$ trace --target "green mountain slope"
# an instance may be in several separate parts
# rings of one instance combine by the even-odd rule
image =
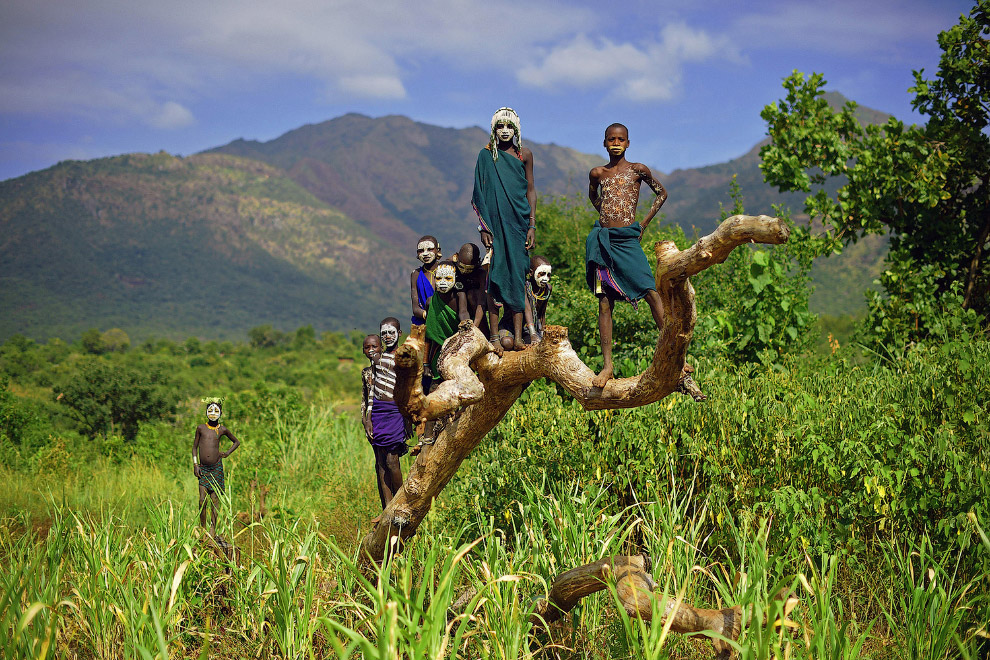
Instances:
[[[89,326],[124,328],[135,339],[149,334],[181,336],[242,337],[248,328],[269,323],[289,330],[308,323],[322,329],[375,328],[383,313],[403,313],[402,277],[392,266],[401,255],[367,228],[322,202],[276,169],[259,162],[219,155],[202,155],[181,159],[162,153],[66,163],[0,184],[0,309],[0,338],[19,331],[40,338],[51,336],[73,337]]]
[[[477,221],[471,206],[474,167],[479,151],[487,144],[488,135],[480,128],[453,129],[423,124],[402,116],[372,118],[358,114],[350,114],[318,124],[303,126],[268,142],[238,140],[209,151],[257,159],[285,170],[291,178],[315,196],[361,222],[411,256],[419,235],[434,234],[449,255],[462,243],[477,240]],[[536,186],[540,194],[571,194],[585,189],[587,172],[604,158],[581,153],[569,148],[524,141],[534,154]]]

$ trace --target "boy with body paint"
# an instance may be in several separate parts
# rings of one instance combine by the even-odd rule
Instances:
[[[377,483],[383,508],[389,503],[402,484],[402,474],[399,458],[409,451],[405,441],[410,435],[410,426],[399,410],[394,398],[394,390],[396,381],[395,366],[395,354],[400,334],[400,325],[398,319],[389,317],[382,320],[380,330],[382,348],[374,365],[373,396],[370,418],[372,435],[371,442],[374,451]]]
[[[370,364],[362,370],[362,383],[363,387],[362,398],[362,423],[365,430],[367,440],[371,443],[372,439],[371,413],[373,400],[374,376],[374,368],[382,351],[382,343],[378,334],[370,334],[364,340],[362,350]]]
[[[206,510],[208,498],[211,506],[211,515],[210,534],[221,543],[226,542],[216,534],[216,524],[220,505],[218,493],[223,491],[225,486],[224,470],[222,460],[228,457],[240,446],[240,442],[229,429],[220,423],[222,412],[222,401],[209,399],[206,411],[207,423],[198,425],[195,432],[192,453],[194,472],[199,484],[200,525],[206,529]],[[229,450],[221,451],[220,445],[222,436],[228,437],[232,443]]]
[[[487,273],[482,266],[481,252],[478,246],[472,243],[465,243],[455,255],[453,260],[457,269],[457,282],[462,285],[466,298],[468,313],[475,326],[488,336],[488,323],[487,314],[489,297],[486,292],[487,286]]]
[[[549,299],[552,293],[552,286],[551,282],[552,266],[544,256],[535,256],[531,258],[529,276],[526,282],[526,292],[527,296],[525,314],[525,319],[528,331],[530,344],[535,344],[541,342],[546,322],[546,312]]]
[[[592,381],[593,387],[603,388],[614,375],[612,356],[612,310],[616,300],[624,300],[633,304],[642,299],[647,300],[658,331],[662,328],[664,317],[663,303],[655,288],[655,281],[645,254],[640,245],[643,234],[667,198],[667,192],[645,164],[627,162],[625,153],[630,143],[627,128],[615,122],[606,129],[603,144],[609,155],[609,163],[592,169],[589,174],[589,199],[600,215],[586,241],[586,277],[588,284],[599,300],[599,324],[604,362],[602,370]],[[641,185],[644,181],[657,196],[641,225],[635,220]]]
[[[412,325],[421,325],[425,323],[427,309],[435,288],[434,271],[442,255],[438,240],[434,236],[426,235],[420,238],[417,245],[417,257],[423,264],[411,273],[411,283]]]
[[[428,343],[428,358],[430,369],[437,381],[442,380],[442,376],[437,365],[444,341],[455,334],[460,321],[471,319],[468,309],[467,297],[462,284],[457,281],[458,270],[454,261],[443,261],[437,266],[435,274],[436,282],[436,292],[431,299],[426,321],[426,336]]]

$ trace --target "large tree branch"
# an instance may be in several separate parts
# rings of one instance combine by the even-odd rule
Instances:
[[[603,388],[592,387],[593,371],[579,359],[568,341],[566,327],[548,326],[541,343],[527,350],[497,357],[487,339],[471,323],[462,323],[459,331],[444,344],[439,364],[445,380],[435,392],[425,395],[420,383],[425,352],[424,330],[415,330],[396,353],[396,400],[403,413],[416,420],[439,419],[454,415],[438,437],[431,451],[418,456],[405,482],[362,543],[362,554],[371,561],[381,561],[390,543],[412,536],[430,507],[470,451],[499,422],[528,383],[544,377],[562,386],[588,410],[638,407],[663,399],[677,387],[696,319],[694,291],[688,278],[726,259],[733,248],[746,243],[784,244],[790,232],[787,225],[775,217],[737,215],[724,220],[717,229],[682,252],[670,241],[655,244],[656,288],[664,304],[665,316],[651,365],[639,376],[612,380]]]

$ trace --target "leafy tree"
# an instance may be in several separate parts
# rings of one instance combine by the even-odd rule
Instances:
[[[101,355],[107,351],[106,345],[104,341],[103,334],[96,328],[91,328],[82,334],[80,339],[80,343],[84,352],[94,355]]]
[[[111,328],[102,334],[103,344],[107,352],[126,352],[130,346],[130,341],[129,337],[125,331],[119,328]]]
[[[823,226],[827,236],[852,241],[867,233],[891,233],[890,268],[881,281],[890,297],[889,303],[875,298],[871,312],[897,317],[896,324],[913,328],[907,338],[927,335],[927,309],[899,301],[899,280],[917,268],[925,269],[925,277],[933,290],[927,291],[927,301],[957,289],[964,308],[975,310],[985,321],[990,311],[990,274],[985,253],[990,232],[990,56],[987,37],[990,32],[990,0],[978,0],[970,14],[938,37],[943,53],[935,80],[926,80],[923,70],[915,72],[913,108],[929,117],[925,126],[908,126],[893,117],[883,126],[861,126],[853,117],[854,103],[847,103],[838,113],[831,110],[823,97],[824,77],[820,74],[806,75],[796,72],[784,81],[787,97],[766,107],[761,115],[767,121],[772,142],[761,150],[764,179],[783,190],[811,192],[804,205],[808,214]],[[845,181],[831,197],[823,186],[831,178]]]
[[[176,411],[176,399],[167,370],[161,366],[143,361],[140,367],[123,364],[115,364],[99,359],[90,358],[81,361],[77,370],[55,386],[56,400],[69,409],[71,415],[77,422],[81,431],[90,437],[118,432],[128,441],[135,439],[140,423],[157,419],[170,420]]]
[[[269,348],[274,347],[283,342],[284,338],[284,333],[278,330],[273,329],[272,324],[266,324],[261,326],[257,326],[249,330],[248,334],[251,346],[254,348]]]

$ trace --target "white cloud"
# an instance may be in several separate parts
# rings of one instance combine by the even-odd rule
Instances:
[[[550,49],[541,60],[522,69],[518,76],[520,82],[529,86],[552,89],[602,87],[610,90],[614,96],[636,101],[669,101],[677,96],[685,63],[719,59],[739,61],[740,56],[733,43],[680,23],[666,25],[660,32],[659,41],[641,45],[626,43],[616,43],[607,39],[593,41],[583,34],[577,36],[568,43]]]
[[[180,104],[173,101],[167,101],[161,107],[159,111],[148,119],[148,123],[154,127],[164,129],[174,129],[186,127],[195,123],[195,119],[191,111]]]
[[[312,80],[339,101],[350,99],[400,99],[406,96],[405,76],[418,67],[442,65],[468,70],[521,62],[520,54],[539,41],[557,39],[594,20],[589,11],[521,1],[493,4],[485,0],[426,0],[415,4],[400,0],[381,0],[370,5],[362,0],[289,0],[276,4],[266,0],[175,0],[165,3],[124,0],[50,0],[7,0],[0,9],[0,91],[0,111],[11,113],[91,116],[94,111],[119,120],[129,118],[160,127],[175,128],[191,124],[195,99],[222,89],[245,89],[261,78],[288,76]]]

